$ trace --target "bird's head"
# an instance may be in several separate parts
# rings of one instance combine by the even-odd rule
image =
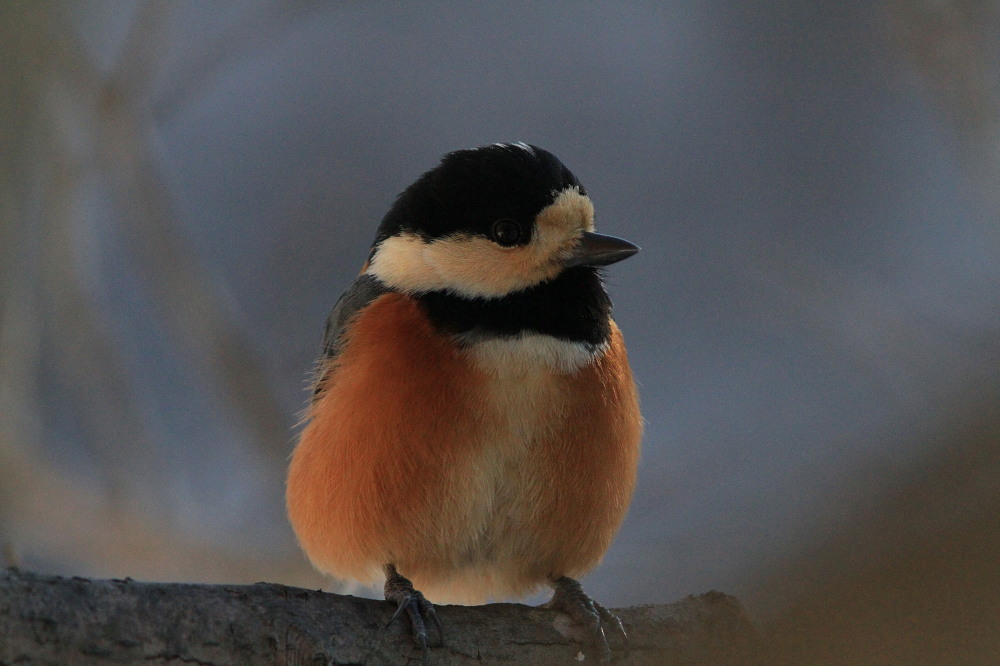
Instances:
[[[603,266],[633,256],[640,248],[625,240],[594,233],[594,207],[579,181],[554,155],[538,147],[518,143],[491,145],[448,153],[437,166],[408,187],[398,198],[381,223],[366,270],[392,288],[411,293],[445,291],[469,298],[500,298],[553,279],[574,266]]]

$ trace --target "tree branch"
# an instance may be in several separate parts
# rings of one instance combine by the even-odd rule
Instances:
[[[385,628],[393,609],[384,602],[263,583],[248,586],[144,583],[127,580],[97,580],[48,576],[8,569],[0,572],[0,664],[140,664],[171,663],[265,665],[280,664],[404,664],[420,658],[402,621]],[[751,664],[759,661],[756,631],[738,601],[722,593],[713,592],[668,604],[617,610],[631,635],[631,650],[619,664]],[[435,666],[476,663],[569,664],[592,660],[585,647],[572,640],[566,618],[553,611],[516,604],[492,604],[478,607],[444,606],[437,609],[445,629],[445,646],[431,649],[430,662]]]

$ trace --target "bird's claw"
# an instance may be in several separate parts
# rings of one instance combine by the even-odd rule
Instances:
[[[579,626],[585,630],[591,639],[599,660],[604,663],[611,661],[612,655],[607,636],[608,631],[617,636],[623,646],[623,651],[627,656],[629,649],[628,636],[619,617],[584,593],[579,582],[566,576],[553,581],[555,593],[551,600],[543,606],[565,613]]]
[[[438,639],[436,645],[443,644],[443,628],[432,603],[425,598],[422,593],[415,589],[410,581],[401,575],[390,565],[387,569],[387,577],[384,589],[386,600],[397,603],[396,609],[386,626],[390,626],[405,611],[409,618],[414,642],[421,650],[424,665],[428,664],[428,647],[430,643],[427,630],[427,624],[432,624],[437,633]]]

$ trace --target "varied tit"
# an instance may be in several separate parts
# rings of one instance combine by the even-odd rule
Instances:
[[[426,661],[427,623],[442,631],[429,599],[467,603],[523,596],[547,584],[556,592],[547,606],[564,611],[591,632],[601,659],[611,656],[604,628],[626,638],[619,618],[584,594],[576,580],[600,562],[626,514],[635,482],[643,422],[621,332],[615,324],[599,268],[632,256],[639,248],[624,240],[595,233],[593,204],[579,181],[554,155],[537,147],[516,142],[450,152],[399,196],[379,227],[366,265],[337,303],[328,320],[311,405],[288,472],[287,506],[299,542],[316,568],[337,577],[370,583],[385,577],[385,597],[407,613]]]

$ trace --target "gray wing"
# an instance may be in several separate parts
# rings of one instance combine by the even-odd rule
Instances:
[[[375,277],[364,273],[354,280],[337,301],[326,322],[323,338],[322,353],[314,380],[312,402],[316,401],[322,393],[324,381],[332,363],[340,353],[345,329],[352,317],[381,295],[392,291]]]

